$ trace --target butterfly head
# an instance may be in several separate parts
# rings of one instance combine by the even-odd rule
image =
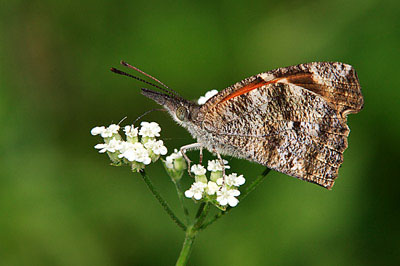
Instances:
[[[147,97],[153,100],[164,107],[168,111],[175,121],[184,126],[191,123],[196,117],[200,106],[195,103],[174,95],[174,96],[147,89],[142,87],[142,94]]]

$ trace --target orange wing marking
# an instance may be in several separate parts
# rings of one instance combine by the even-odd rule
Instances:
[[[304,84],[312,83],[313,82],[312,78],[312,74],[308,73],[300,73],[298,74],[292,75],[284,77],[277,78],[269,81],[263,81],[257,80],[237,90],[223,98],[218,104],[222,103],[236,97],[249,92],[255,89],[257,89],[263,86],[270,84],[281,82],[281,83]]]
[[[251,91],[265,85],[278,82],[276,81],[278,80],[274,80],[266,82],[264,81],[257,81],[250,83],[247,85],[237,90],[223,98],[219,103],[222,103],[236,97]]]

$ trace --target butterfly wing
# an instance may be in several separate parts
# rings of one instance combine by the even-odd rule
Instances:
[[[326,62],[304,64],[275,70],[257,75],[244,80],[220,92],[201,107],[199,114],[203,122],[202,127],[214,137],[215,148],[221,153],[254,161],[278,171],[328,188],[332,187],[338,174],[338,170],[343,161],[343,152],[347,147],[347,139],[349,132],[346,119],[347,113],[356,113],[362,109],[363,99],[357,76],[353,68],[349,65],[341,63],[331,63]]]

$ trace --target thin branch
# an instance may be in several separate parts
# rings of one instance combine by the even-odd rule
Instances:
[[[201,202],[196,214],[195,219],[196,221],[202,213],[206,204],[205,202]]]
[[[203,202],[201,206],[199,208],[198,212],[196,216],[196,220],[195,220],[193,228],[196,230],[200,229],[202,226],[204,221],[208,214],[210,205],[208,202],[206,203]]]
[[[175,185],[176,190],[182,207],[186,220],[187,224],[189,223],[189,212],[185,205],[185,203],[181,187],[179,180],[175,181],[172,177],[171,179]]]
[[[187,228],[185,224],[180,221],[180,220],[174,213],[171,209],[168,204],[162,197],[155,187],[154,186],[151,181],[143,169],[140,173],[144,181],[152,193],[156,198],[170,217],[182,230],[186,231]]]
[[[244,193],[241,195],[240,199],[241,201],[245,199],[248,195],[251,192],[261,183],[271,170],[272,169],[266,168],[261,175],[256,178],[246,189]]]

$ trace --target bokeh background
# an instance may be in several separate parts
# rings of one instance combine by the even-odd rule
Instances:
[[[195,99],[210,89],[222,89],[246,77],[275,68],[313,61],[340,61],[352,64],[358,72],[365,99],[365,109],[358,114],[349,116],[348,121],[351,131],[349,145],[339,177],[332,191],[274,172],[236,209],[200,234],[196,241],[190,261],[191,265],[395,265],[400,262],[399,195],[399,121],[400,1],[371,0],[289,1],[1,1],[0,6],[0,148],[0,265],[173,265],[179,253],[184,235],[163,211],[138,175],[130,172],[128,168],[109,166],[109,160],[92,147],[101,140],[89,134],[91,127],[119,122],[126,115],[125,125],[157,105],[140,95],[141,83],[111,73],[109,69],[123,59],[154,75],[189,99]],[[192,142],[191,137],[162,112],[154,112],[144,119],[159,122],[163,129],[162,133],[169,150]],[[148,167],[147,172],[174,209],[180,214],[174,188],[158,162]],[[232,168],[251,180],[263,171],[263,167],[249,162],[231,159]]]

